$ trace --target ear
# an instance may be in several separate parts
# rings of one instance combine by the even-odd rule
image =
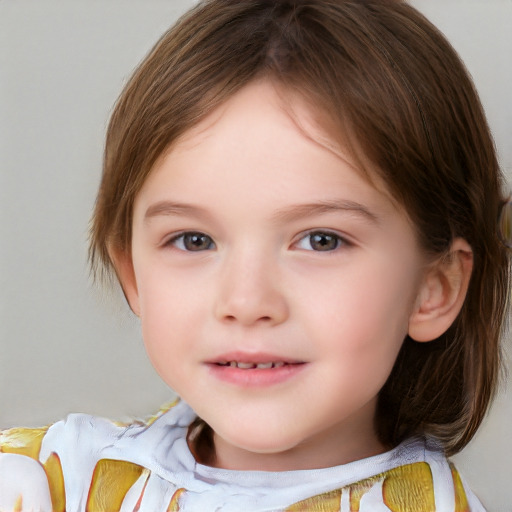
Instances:
[[[109,254],[114,266],[117,277],[122,288],[125,297],[131,309],[136,316],[140,316],[140,307],[138,291],[131,253],[125,250],[109,248]]]
[[[473,266],[473,255],[470,245],[464,240],[458,237],[453,242],[448,254],[436,262],[427,270],[420,287],[414,310],[409,319],[409,326],[408,333],[411,338],[419,342],[431,341],[442,335],[451,325],[455,320],[461,309],[465,299]]]

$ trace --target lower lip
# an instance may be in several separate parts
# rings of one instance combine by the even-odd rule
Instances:
[[[303,371],[306,365],[305,363],[299,363],[297,364],[289,364],[278,368],[260,369],[256,368],[252,369],[242,369],[235,367],[212,364],[208,364],[211,373],[220,380],[242,387],[264,387],[279,384],[288,381]]]

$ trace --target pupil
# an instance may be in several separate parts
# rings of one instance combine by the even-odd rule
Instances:
[[[337,238],[331,235],[325,234],[313,234],[310,239],[311,245],[315,250],[324,251],[333,250],[337,248],[337,242],[338,244]]]

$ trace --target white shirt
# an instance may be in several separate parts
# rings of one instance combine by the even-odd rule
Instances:
[[[431,511],[434,505],[436,512],[466,512],[466,503],[471,512],[486,511],[467,487],[435,441],[418,438],[409,439],[389,452],[347,464],[324,469],[274,472],[225,470],[198,464],[189,449],[186,438],[189,425],[197,416],[185,402],[181,401],[149,422],[121,426],[105,419],[81,414],[74,414],[44,430],[14,429],[2,433],[0,440],[0,499],[0,510],[14,510],[22,504],[22,510],[55,511],[65,502],[67,512],[83,512],[94,509],[132,511],[138,506],[140,512],[192,511],[259,512],[305,510],[349,512],[357,503],[361,512],[381,512],[385,511],[414,512]]]

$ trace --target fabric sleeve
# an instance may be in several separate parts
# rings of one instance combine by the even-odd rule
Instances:
[[[48,461],[48,465],[43,465],[37,460],[42,440],[47,429],[21,429],[17,428],[0,432],[0,510],[15,510],[20,512],[34,510],[39,510],[43,512],[59,510],[53,506],[51,484],[49,476],[52,472],[52,461]],[[58,505],[58,497],[55,492],[55,504]]]
[[[456,512],[486,512],[486,510],[478,499],[471,490],[463,478],[452,463],[450,465],[454,484],[456,507]]]

